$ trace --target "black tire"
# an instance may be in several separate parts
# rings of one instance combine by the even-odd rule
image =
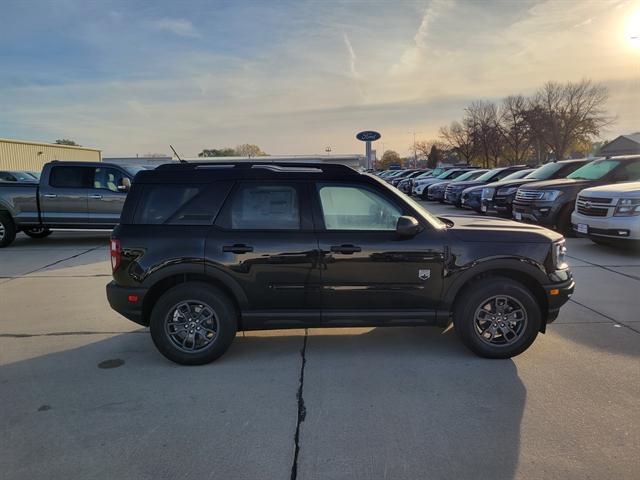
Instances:
[[[225,294],[218,289],[205,283],[197,282],[189,282],[175,286],[163,294],[153,307],[150,322],[150,330],[153,341],[160,352],[168,359],[183,365],[199,365],[211,362],[225,353],[235,337],[237,329],[237,312],[232,303]],[[167,321],[172,319],[178,305],[187,301],[196,303],[201,302],[212,309],[216,322],[215,335],[209,344],[198,350],[187,352],[178,346],[176,342],[177,333],[172,337],[168,332]],[[194,334],[191,345],[195,346],[197,334]],[[204,335],[200,333],[201,340]]]
[[[486,277],[479,281],[475,281],[461,292],[454,306],[453,320],[455,329],[464,344],[472,351],[481,357],[497,359],[511,358],[525,351],[534,341],[540,329],[542,319],[540,306],[532,293],[527,287],[512,279],[501,277]],[[490,341],[483,337],[483,333],[488,332],[492,327],[495,334],[500,328],[502,320],[484,320],[494,324],[481,333],[476,321],[476,315],[489,300],[498,296],[503,296],[519,303],[526,315],[517,336],[513,337],[509,344],[502,332]],[[490,342],[500,340],[501,335],[504,344]],[[518,323],[509,325],[517,325],[512,328],[517,330]],[[504,321],[503,325],[510,322]]]
[[[570,203],[565,205],[558,214],[558,218],[556,224],[558,231],[568,238],[574,238],[576,235],[573,229],[571,221],[571,215],[574,209],[574,205]]]
[[[5,212],[0,212],[0,249],[9,245],[14,241],[16,234],[15,224],[14,224],[13,220],[9,214]]]
[[[24,232],[27,236],[31,237],[36,239],[45,238],[52,234],[52,232],[50,229],[43,227],[34,227],[36,228],[25,229]]]

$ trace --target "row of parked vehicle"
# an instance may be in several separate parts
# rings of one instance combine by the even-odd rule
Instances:
[[[379,176],[406,193],[425,200],[438,201],[474,211],[541,225],[558,231],[567,236],[585,236],[600,244],[617,245],[640,242],[640,155],[590,159],[574,159],[551,162],[537,168],[520,165],[487,170],[465,165],[461,166],[442,167],[432,170],[409,170],[380,172]]]

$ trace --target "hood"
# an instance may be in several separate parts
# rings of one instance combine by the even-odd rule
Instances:
[[[596,182],[592,180],[582,180],[578,179],[560,178],[562,179],[557,179],[533,182],[526,185],[524,189],[529,190],[536,190],[555,189],[561,187],[565,187],[586,188],[585,186]]]
[[[435,177],[431,177],[429,178],[417,180],[415,182],[416,185],[430,185],[435,183],[439,183],[444,181],[448,181],[445,179],[439,179]]]
[[[457,216],[455,215],[447,215],[442,217],[446,223],[453,223],[449,230],[462,241],[473,242],[495,242],[518,243],[548,243],[562,239],[562,235],[552,230],[536,225],[521,223],[510,220],[491,217]]]
[[[626,182],[614,184],[588,188],[581,191],[581,195],[611,196],[615,196],[624,195],[630,197],[640,197],[640,182],[636,181],[637,182]]]
[[[464,193],[481,192],[485,185],[483,183],[482,185],[478,185],[469,187],[464,189],[463,192]]]
[[[475,186],[481,185],[485,185],[487,183],[483,181],[474,180],[470,180],[468,181],[464,181],[456,182],[453,184],[457,187],[464,189]]]
[[[487,187],[499,188],[510,187],[518,187],[525,184],[535,182],[535,179],[518,179],[514,180],[498,181],[484,185]]]

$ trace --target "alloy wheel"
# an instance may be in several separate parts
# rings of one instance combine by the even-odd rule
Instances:
[[[513,297],[506,295],[499,295],[488,298],[481,302],[474,315],[474,330],[481,340],[492,345],[502,346],[512,344],[521,338],[526,328],[527,322],[527,316],[526,311],[522,303]]]
[[[184,352],[191,353],[198,352],[209,347],[216,339],[219,325],[218,318],[213,308],[204,302],[197,300],[187,300],[179,303],[171,308],[165,319],[165,332],[173,344],[179,349]]]

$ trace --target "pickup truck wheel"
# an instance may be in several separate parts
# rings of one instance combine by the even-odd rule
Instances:
[[[15,226],[11,217],[9,214],[0,212],[0,248],[5,247],[11,244],[15,238],[16,234]]]
[[[473,288],[466,288],[454,305],[454,325],[456,331],[465,345],[477,355],[488,358],[509,358],[525,351],[534,341],[540,329],[541,321],[541,310],[535,297],[525,286],[514,280],[502,277],[493,277],[473,284]]]
[[[49,229],[44,227],[34,227],[36,228],[25,229],[24,232],[29,237],[38,239],[39,238],[44,238],[49,236],[53,232]]]
[[[236,309],[223,292],[205,283],[189,282],[175,286],[162,295],[152,309],[150,324],[151,337],[158,350],[167,358],[177,363],[185,365],[198,365],[208,363],[218,358],[227,350],[234,338],[237,330]]]

